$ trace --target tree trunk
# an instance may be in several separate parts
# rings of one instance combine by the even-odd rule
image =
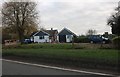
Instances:
[[[72,46],[74,49],[74,37],[73,35],[72,42]]]
[[[20,33],[19,31],[19,38],[20,44],[23,44],[24,38],[24,37],[23,33]]]

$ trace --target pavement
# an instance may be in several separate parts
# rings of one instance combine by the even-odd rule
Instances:
[[[88,77],[118,77],[110,74],[97,73],[84,71],[82,71],[74,70],[62,68],[56,67],[46,66],[44,65],[34,64],[22,62],[9,60],[2,60],[2,72],[3,76],[6,75],[78,75]]]

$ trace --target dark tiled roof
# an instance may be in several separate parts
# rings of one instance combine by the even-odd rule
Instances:
[[[31,36],[35,35],[33,36],[39,36],[48,35],[49,34],[51,36],[55,36],[53,35],[57,32],[58,34],[58,31],[56,30],[43,30],[41,31],[37,32],[39,31],[35,32],[34,31],[31,35]]]
[[[49,36],[54,36],[55,33],[59,31],[56,30],[43,30],[46,32],[49,34],[51,35]]]
[[[76,34],[75,34],[69,30],[65,28],[57,35],[72,35],[76,36]]]
[[[36,33],[35,32],[34,36],[40,36],[49,35],[49,34],[43,31],[40,31]]]

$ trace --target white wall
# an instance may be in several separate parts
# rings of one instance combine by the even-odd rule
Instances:
[[[57,40],[59,43],[59,35],[57,35]]]
[[[71,42],[73,37],[73,35],[66,35],[66,42]],[[68,37],[69,37],[69,38],[68,39]]]
[[[44,36],[44,39],[39,39],[39,36],[34,36],[34,42],[42,43],[46,42],[50,42],[49,37],[50,36]]]
[[[31,39],[29,40],[34,41],[34,38],[32,37],[29,38]]]

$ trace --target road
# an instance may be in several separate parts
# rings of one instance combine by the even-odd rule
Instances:
[[[108,76],[104,76],[92,74],[85,73],[75,72],[63,70],[53,69],[50,68],[40,67],[32,65],[22,64],[8,61],[4,61],[3,59],[2,64],[2,74],[5,75],[85,75],[89,77],[89,76],[92,77],[90,76],[97,77],[110,77]]]

